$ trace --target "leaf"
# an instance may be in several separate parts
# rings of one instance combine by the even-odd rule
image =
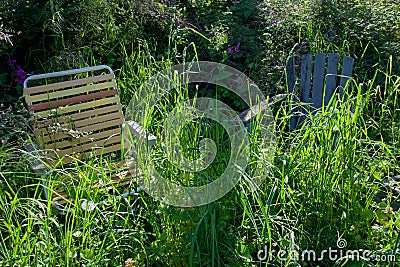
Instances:
[[[88,259],[93,259],[94,257],[94,253],[92,249],[86,248],[83,252],[85,258]]]
[[[372,211],[368,209],[366,211],[365,209],[362,213],[363,215],[361,216],[367,220],[371,220],[374,216],[374,215],[373,211]]]

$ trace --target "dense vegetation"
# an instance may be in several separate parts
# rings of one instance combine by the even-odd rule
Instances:
[[[172,1],[74,0],[5,0],[0,2],[0,84],[1,92],[0,155],[0,266],[165,266],[263,266],[267,263],[273,266],[360,266],[396,266],[400,260],[400,226],[399,195],[396,190],[382,185],[382,180],[400,174],[400,4],[390,0],[296,0],[229,0]],[[28,166],[32,156],[23,149],[30,136],[30,122],[22,96],[22,81],[31,74],[102,64],[110,65],[116,71],[123,104],[127,105],[131,97],[141,84],[158,71],[176,64],[196,60],[204,60],[224,63],[242,71],[255,81],[265,94],[271,96],[285,91],[283,70],[288,56],[319,52],[335,52],[355,58],[355,64],[352,94],[347,102],[339,106],[337,101],[314,116],[298,130],[291,132],[286,131],[290,115],[285,105],[274,110],[277,136],[277,146],[271,173],[258,192],[250,191],[248,180],[242,179],[230,193],[216,202],[196,208],[180,208],[164,205],[143,192],[120,201],[109,195],[109,206],[100,206],[90,212],[79,207],[65,215],[59,214],[41,199],[40,181]],[[346,239],[346,250],[370,250],[375,260],[357,262],[346,259],[329,259],[307,262],[283,255],[279,259],[277,251],[325,250],[337,247],[337,239]],[[90,176],[94,169],[102,169],[104,162],[90,161],[64,170],[51,170],[56,173],[84,178]],[[211,136],[221,137],[217,126],[206,122],[194,122],[185,141],[190,148],[201,137],[200,130],[207,126]],[[226,91],[206,89],[199,94],[219,97],[238,111],[248,108]],[[151,129],[157,136],[162,130],[161,122],[175,103],[169,99],[160,104]],[[155,147],[155,159],[173,179],[175,171],[166,161],[161,148]],[[397,263],[376,260],[376,255],[397,255]],[[261,262],[258,252],[266,248],[275,253]],[[177,91],[176,101],[185,101],[188,94]],[[225,165],[216,163],[211,170],[219,173]],[[258,158],[257,164],[271,164]]]

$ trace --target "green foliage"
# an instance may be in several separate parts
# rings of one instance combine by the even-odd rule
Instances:
[[[350,0],[346,1],[312,0],[289,1],[283,0],[276,0],[272,1],[264,1],[260,4],[262,31],[261,39],[265,48],[264,60],[268,63],[270,67],[265,68],[266,73],[262,76],[274,82],[283,69],[285,60],[289,55],[309,53],[327,52],[338,52],[344,55],[349,55],[356,59],[355,73],[364,79],[372,79],[374,75],[374,66],[384,70],[386,61],[391,54],[394,58],[393,65],[394,74],[399,71],[400,53],[399,41],[400,36],[398,30],[400,26],[399,14],[399,4],[392,1],[366,1]]]
[[[21,62],[23,69],[31,69],[38,73],[42,72],[96,64],[108,64],[117,69],[124,67],[124,56],[138,53],[144,42],[156,60],[165,59],[180,62],[193,59],[196,54],[199,59],[226,63],[244,72],[260,86],[263,91],[269,94],[281,90],[282,71],[287,57],[293,54],[324,52],[337,52],[355,57],[357,73],[361,77],[371,79],[375,71],[370,67],[377,64],[382,70],[389,55],[393,55],[393,71],[397,73],[400,54],[398,4],[387,0],[361,2],[356,0],[340,1],[310,0],[291,1],[281,0],[255,1],[124,1],[62,0],[46,1],[6,0],[0,4],[1,21],[5,33],[9,34],[14,46],[2,40],[2,64],[0,64],[0,74],[9,71],[5,63],[7,59],[14,58]],[[228,53],[229,44],[232,49],[240,42],[240,52]],[[188,49],[192,43],[196,44],[197,50]]]
[[[149,2],[139,3],[135,1],[94,1],[90,0],[80,1],[75,0],[71,1],[60,0],[50,1],[28,1],[22,0],[14,1],[2,1],[0,8],[1,18],[4,27],[14,33],[18,33],[13,39],[14,46],[4,50],[10,57],[24,62],[24,67],[35,67],[38,72],[77,67],[98,62],[120,67],[121,63],[121,56],[120,43],[136,46],[142,39],[163,44],[168,40],[168,27],[166,22],[167,18],[159,18],[156,10],[151,13],[149,12],[154,5]]]
[[[282,261],[277,258],[277,250],[314,249],[318,252],[336,245],[338,237],[347,239],[347,249],[368,249],[377,253],[399,249],[400,214],[397,206],[399,196],[392,190],[384,191],[380,180],[399,174],[400,150],[399,4],[394,1],[267,0],[263,1],[188,1],[58,0],[46,1],[0,0],[0,85],[15,104],[1,106],[0,145],[0,266],[188,266],[292,266],[296,264],[307,266],[343,266],[345,261],[300,262],[293,259]],[[68,215],[59,215],[42,196],[41,180],[30,169],[28,163],[34,156],[24,151],[23,144],[28,138],[28,113],[15,98],[17,85],[7,60],[15,58],[24,70],[33,70],[37,73],[97,64],[108,64],[116,70],[122,104],[126,105],[140,85],[157,72],[175,64],[199,59],[226,63],[246,73],[268,94],[284,90],[281,82],[286,59],[291,54],[337,52],[357,59],[351,94],[347,103],[335,98],[328,108],[310,116],[300,129],[290,133],[286,131],[291,114],[286,102],[274,112],[278,144],[271,172],[259,190],[252,191],[249,176],[258,165],[271,166],[271,162],[262,159],[257,141],[257,120],[251,136],[251,161],[241,180],[230,193],[214,203],[195,208],[177,208],[162,204],[143,192],[121,200],[112,195],[101,195],[98,189],[87,186],[88,182],[101,176],[107,168],[109,159],[93,160],[67,168],[51,170],[44,179],[71,177],[65,188],[73,192],[79,204],[85,199],[102,202],[92,212],[78,205]],[[221,142],[216,160],[207,171],[191,176],[168,162],[160,144],[154,146],[153,159],[157,168],[172,181],[186,185],[203,185],[222,172],[230,155],[226,135],[221,126],[208,120],[196,120],[185,126],[179,139],[188,157],[197,158],[199,140],[207,136]],[[147,126],[152,133],[161,136],[164,120],[175,106],[188,98],[203,96],[216,97],[238,110],[245,108],[241,101],[220,88],[195,86],[175,91],[156,105]],[[275,252],[274,257],[261,262],[256,256],[264,247]],[[383,198],[376,198],[377,193],[383,193]],[[385,267],[387,263],[372,262]]]

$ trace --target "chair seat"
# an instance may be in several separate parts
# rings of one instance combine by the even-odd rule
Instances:
[[[117,172],[112,172],[108,170],[104,171],[104,173],[98,173],[99,180],[95,179],[89,186],[85,186],[85,188],[79,188],[79,180],[77,185],[66,184],[68,181],[68,177],[61,177],[55,181],[54,179],[51,181],[52,185],[47,184],[47,186],[52,187],[51,200],[54,206],[62,207],[68,204],[73,205],[75,204],[75,200],[78,199],[76,191],[83,191],[77,193],[87,192],[88,190],[96,192],[96,194],[100,194],[103,196],[86,196],[86,199],[93,199],[95,198],[100,199],[106,197],[110,191],[114,191],[118,196],[133,191],[137,191],[137,185],[136,178],[139,173],[137,169],[128,168],[128,164],[132,164],[134,160],[129,160],[131,161],[114,163],[116,166]],[[69,191],[62,188],[64,186],[72,190]]]

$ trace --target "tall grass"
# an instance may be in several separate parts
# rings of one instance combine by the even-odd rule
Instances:
[[[373,79],[364,84],[352,80],[352,92],[346,102],[334,97],[328,107],[310,116],[298,130],[289,133],[285,130],[291,115],[283,104],[275,113],[277,144],[272,171],[258,191],[251,191],[251,182],[245,175],[231,192],[214,203],[195,208],[180,208],[168,206],[154,200],[143,191],[124,199],[117,199],[112,194],[100,199],[100,192],[87,186],[87,182],[97,177],[96,173],[103,174],[108,162],[89,161],[67,169],[53,170],[45,179],[60,175],[73,178],[74,183],[67,185],[76,191],[76,208],[64,215],[59,215],[46,201],[42,201],[39,179],[25,166],[30,154],[21,154],[13,147],[1,146],[0,151],[1,192],[0,197],[0,261],[2,265],[39,266],[43,265],[128,266],[137,265],[212,266],[263,266],[267,263],[273,266],[292,266],[300,261],[291,257],[283,261],[276,256],[279,250],[297,250],[312,249],[318,252],[335,246],[339,237],[347,240],[347,249],[368,249],[377,254],[398,249],[399,211],[388,208],[398,199],[389,189],[379,203],[375,196],[386,187],[379,186],[383,178],[399,174],[399,106],[400,78],[390,72],[389,64],[385,84],[379,86]],[[144,53],[126,57],[127,62],[120,74],[120,83],[128,96],[138,83],[168,63],[158,62]],[[188,124],[180,146],[196,150],[199,139],[206,137],[223,138],[223,130],[209,122],[202,120]],[[172,165],[167,163],[161,147],[155,146],[152,158],[171,180],[189,185],[196,182],[205,183],[225,165],[219,162],[194,180],[192,176],[185,182],[177,180],[177,172]],[[190,94],[177,90],[176,96],[159,103],[151,128],[157,136],[162,129],[162,121],[174,105],[188,98]],[[252,137],[253,155],[248,174],[256,163],[269,167],[271,162],[263,162],[257,153],[257,139]],[[335,262],[325,258],[322,262],[309,262],[310,265],[332,266],[345,264],[346,259]],[[103,201],[92,210],[88,210],[82,203],[83,199]],[[258,258],[258,251],[267,249],[273,256],[262,260]],[[366,266],[387,263],[365,262]],[[220,157],[230,156],[224,149]]]

